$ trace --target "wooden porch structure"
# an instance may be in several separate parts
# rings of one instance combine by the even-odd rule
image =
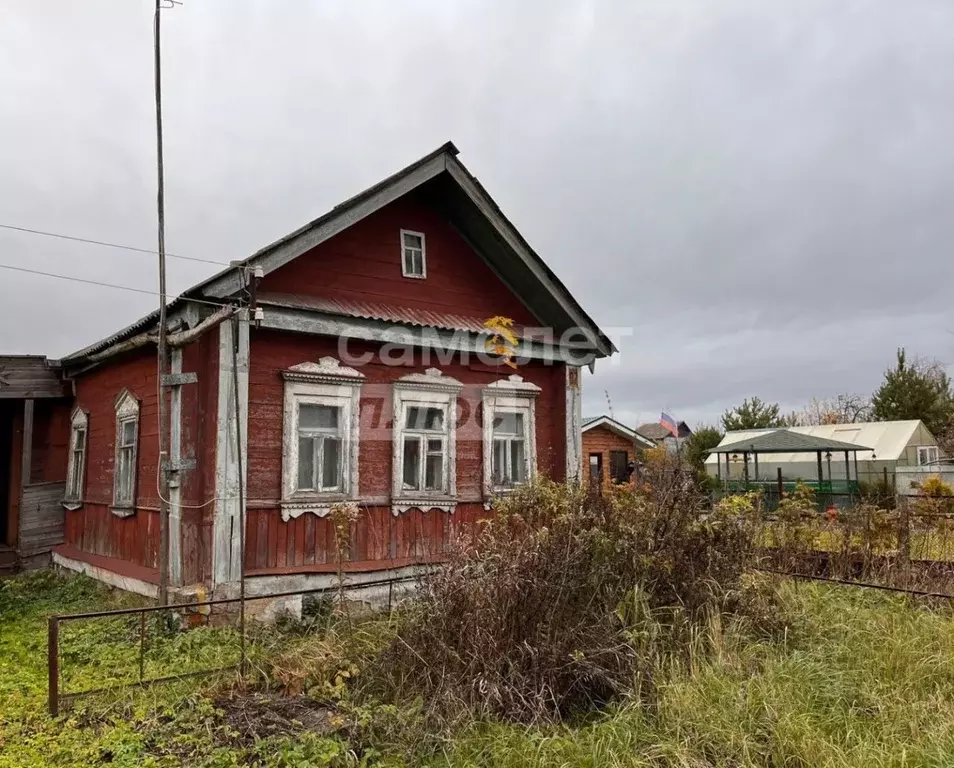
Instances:
[[[40,400],[55,400],[68,415],[70,390],[62,380],[58,366],[40,356],[0,356],[0,575],[24,568],[41,567],[49,562],[51,547],[63,541],[64,511],[61,504],[65,488],[65,477],[57,477],[51,482],[46,470],[38,477],[34,477],[34,466],[44,464],[35,460],[34,445],[36,402]]]

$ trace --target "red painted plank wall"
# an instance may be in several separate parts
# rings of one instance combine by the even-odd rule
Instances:
[[[536,321],[523,304],[469,246],[452,226],[417,195],[411,193],[376,212],[263,279],[259,290],[372,302],[455,314],[483,319],[503,314],[522,325],[535,326]],[[400,229],[416,231],[425,234],[427,280],[402,277]]]
[[[120,559],[151,568],[158,568],[159,500],[156,482],[158,455],[157,367],[154,346],[116,358],[76,380],[76,404],[88,412],[89,426],[84,499],[82,509],[66,512],[66,544],[83,552]],[[182,453],[185,458],[197,458],[197,469],[183,474],[182,546],[184,583],[189,584],[209,578],[213,505],[205,503],[214,498],[214,481],[218,360],[218,334],[213,331],[183,350],[183,371],[198,373],[198,383],[183,386]],[[140,400],[140,419],[136,511],[130,518],[119,518],[111,512],[115,453],[115,400],[125,388]],[[61,473],[65,476],[69,424],[67,414]]]
[[[34,401],[34,414],[30,482],[34,484],[53,482],[66,482],[67,466],[70,435],[70,416],[72,409],[72,402],[68,400],[52,399],[39,399]]]
[[[76,405],[88,412],[88,441],[84,501],[81,509],[66,512],[66,545],[88,553],[118,558],[152,568],[157,567],[158,519],[158,501],[155,478],[158,458],[157,429],[157,368],[154,348],[146,348],[113,360],[76,380]],[[116,427],[115,400],[127,388],[140,402],[140,414],[136,513],[127,518],[116,517],[109,509],[112,502]]]
[[[356,564],[390,559],[420,561],[443,553],[463,527],[469,526],[484,513],[482,502],[482,432],[475,416],[475,404],[480,402],[481,388],[513,372],[507,368],[497,370],[474,360],[472,365],[464,365],[459,358],[447,366],[434,365],[466,385],[459,401],[460,416],[457,437],[457,485],[459,498],[470,503],[460,503],[455,513],[412,511],[393,518],[389,505],[392,453],[389,425],[392,414],[392,382],[403,375],[424,370],[417,355],[415,366],[395,367],[373,362],[360,367],[366,378],[362,388],[359,469],[360,496],[373,500],[363,508],[346,559]],[[331,521],[308,514],[283,523],[278,503],[281,496],[283,369],[328,355],[338,357],[337,340],[253,329],[250,342],[248,496],[247,572],[334,569],[335,547]],[[536,363],[522,367],[518,373],[542,388],[536,403],[538,470],[562,481],[565,475],[565,370],[562,365],[548,366]],[[348,349],[353,354],[377,350],[376,345],[352,341]]]

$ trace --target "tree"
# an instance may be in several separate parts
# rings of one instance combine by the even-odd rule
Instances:
[[[749,429],[771,428],[794,426],[798,423],[798,417],[794,413],[786,416],[780,415],[780,408],[778,404],[767,404],[757,397],[747,398],[740,405],[723,413],[722,422],[725,431],[733,431]]]
[[[954,415],[953,413],[947,425],[940,433],[936,435],[938,442],[943,452],[949,457],[954,457]]]
[[[684,455],[687,461],[700,477],[705,475],[705,461],[712,449],[720,443],[723,437],[723,432],[713,425],[700,425],[687,440],[684,447]]]
[[[872,398],[874,418],[879,421],[920,419],[934,435],[944,434],[954,415],[954,393],[951,389],[951,381],[940,362],[918,360],[908,363],[904,348],[898,348],[896,367],[886,370],[884,382]]]
[[[799,416],[799,424],[806,426],[856,423],[870,420],[872,411],[871,398],[865,395],[844,393],[832,398],[823,399],[813,398],[811,402]]]

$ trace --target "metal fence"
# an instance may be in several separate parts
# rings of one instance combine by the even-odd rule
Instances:
[[[329,597],[347,592],[384,587],[388,588],[388,609],[392,608],[394,587],[420,581],[420,574],[343,585],[332,585],[309,589],[279,592],[270,594],[208,600],[192,602],[49,616],[47,639],[48,685],[48,709],[51,716],[58,717],[62,703],[123,688],[142,687],[207,676],[236,669],[244,676],[248,670],[247,635],[245,605],[250,602],[308,596]],[[146,675],[146,658],[149,633],[149,617],[176,614],[194,615],[202,609],[239,605],[236,657],[232,663],[207,668],[183,670],[172,674]],[[134,679],[119,681],[111,685],[72,691],[63,691],[64,664],[61,631],[63,625],[96,620],[120,620],[135,617],[138,669],[134,671]],[[119,642],[129,646],[129,633],[123,633]],[[153,626],[153,636],[160,636],[162,631],[160,626]]]

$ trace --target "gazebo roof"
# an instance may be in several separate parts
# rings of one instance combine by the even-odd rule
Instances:
[[[747,453],[760,454],[783,453],[851,452],[872,450],[868,447],[842,441],[817,437],[796,432],[786,429],[779,429],[756,437],[746,438],[712,449],[711,453]]]

